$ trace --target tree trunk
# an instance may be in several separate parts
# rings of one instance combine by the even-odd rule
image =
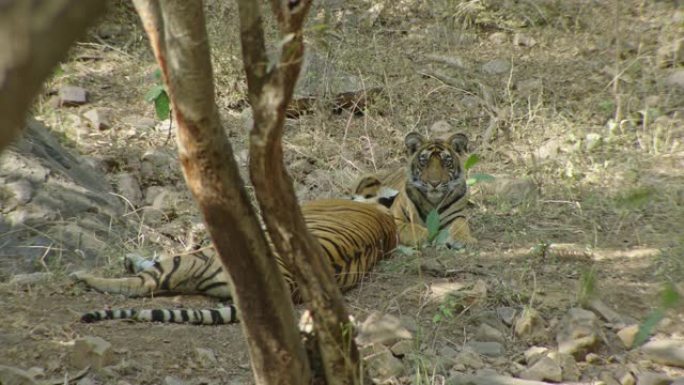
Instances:
[[[309,234],[296,199],[291,179],[286,170],[283,162],[282,135],[286,109],[290,102],[301,66],[304,48],[303,43],[302,26],[311,1],[297,1],[271,0],[272,11],[276,14],[281,34],[281,55],[278,63],[269,70],[259,6],[259,2],[251,0],[238,0],[241,25],[241,36],[244,64],[247,75],[250,102],[253,108],[254,124],[250,137],[250,174],[266,225],[277,252],[292,271],[303,298],[308,302],[314,321],[314,326],[326,379],[328,384],[358,384],[360,379],[358,351],[347,327],[349,322],[340,291],[335,282],[331,266],[327,262],[320,246]]]
[[[297,329],[293,310],[286,286],[279,272],[274,256],[267,243],[238,172],[232,149],[221,126],[214,98],[213,78],[202,6],[201,1],[173,0],[133,0],[143,21],[168,89],[178,127],[179,154],[187,184],[198,203],[217,252],[233,281],[235,301],[241,315],[241,324],[247,338],[252,366],[257,384],[308,384],[310,380],[310,369]]]
[[[35,96],[58,62],[65,57],[71,44],[85,32],[86,28],[93,24],[104,11],[105,3],[101,1],[83,0],[6,0],[0,6],[0,117],[0,152],[20,133],[24,125],[26,114]]]

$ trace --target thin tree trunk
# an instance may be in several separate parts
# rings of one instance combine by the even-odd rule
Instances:
[[[105,9],[105,2],[88,0],[6,0],[0,6],[0,118],[0,152],[22,131],[27,112],[35,96],[39,91],[46,78],[51,75],[57,63],[65,57],[69,48],[77,38],[83,35],[86,29],[95,22]]]
[[[241,314],[241,324],[247,338],[252,366],[257,384],[308,384],[310,380],[310,369],[297,329],[293,310],[287,290],[249,200],[238,172],[232,149],[221,126],[215,102],[212,69],[201,1],[173,0],[133,0],[142,19],[167,86],[178,126],[178,138],[179,154],[187,184],[198,203],[217,252],[233,281],[235,302]]]
[[[277,252],[284,260],[295,276],[299,290],[311,309],[327,384],[358,384],[360,379],[358,351],[347,326],[349,322],[340,291],[335,282],[331,266],[327,262],[320,246],[309,234],[296,199],[291,179],[286,170],[283,162],[282,135],[286,109],[290,102],[301,66],[304,48],[303,43],[302,26],[311,1],[271,0],[272,11],[276,14],[281,34],[281,55],[278,63],[269,70],[259,2],[251,0],[238,0],[241,25],[241,36],[244,64],[247,75],[250,102],[253,108],[254,124],[250,137],[250,174],[266,225]]]

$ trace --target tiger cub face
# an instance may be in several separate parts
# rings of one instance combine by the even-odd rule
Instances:
[[[405,137],[405,146],[410,157],[408,172],[407,187],[415,189],[431,203],[436,206],[452,191],[465,189],[465,178],[463,164],[464,156],[467,150],[468,139],[466,135],[462,133],[453,134],[447,140],[439,139],[426,140],[420,133],[412,132]]]

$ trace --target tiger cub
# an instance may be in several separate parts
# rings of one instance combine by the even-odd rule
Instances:
[[[324,255],[320,256],[330,261],[338,284],[342,291],[351,289],[371,270],[378,260],[390,254],[397,244],[396,227],[388,208],[397,194],[387,189],[375,195],[372,199],[354,198],[361,201],[331,199],[306,202],[302,204],[302,210],[308,229],[321,245]],[[128,269],[139,270],[135,276],[120,278],[100,278],[81,272],[72,274],[73,279],[97,291],[134,297],[170,294],[201,294],[225,300],[231,300],[229,277],[217,256],[201,252],[196,252],[153,261],[144,260],[138,261],[127,260]],[[95,311],[82,314],[81,322],[92,322],[108,319],[133,319],[139,321],[153,321],[174,323],[219,324],[239,322],[234,305],[211,309],[128,309]],[[277,257],[277,262],[295,301],[300,301],[293,275],[288,270],[281,259]]]
[[[398,195],[391,206],[391,210],[397,225],[400,243],[409,246],[423,245],[428,239],[428,232],[426,222],[429,213],[435,209],[439,215],[439,229],[448,229],[447,247],[458,247],[477,242],[471,234],[463,209],[467,206],[468,192],[463,162],[467,151],[468,139],[465,134],[457,133],[445,139],[425,139],[420,133],[412,132],[407,134],[404,141],[409,158],[407,168],[397,170],[380,177],[367,176],[361,179],[355,188],[355,194],[369,199],[384,186],[398,190]]]

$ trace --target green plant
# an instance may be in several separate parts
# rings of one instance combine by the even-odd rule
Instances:
[[[580,304],[584,306],[591,300],[596,292],[596,282],[597,280],[595,267],[593,267],[583,272],[580,278],[580,284],[579,291],[577,295],[577,299]]]
[[[652,311],[642,323],[641,323],[633,345],[635,347],[642,345],[647,340],[658,323],[664,318],[666,311],[673,308],[679,304],[681,300],[681,297],[677,290],[674,286],[672,282],[667,282],[661,294],[661,303],[659,307]]]
[[[433,317],[433,323],[438,323],[444,320],[452,320],[455,316],[455,311],[458,309],[462,309],[462,305],[459,300],[459,298],[453,295],[447,295],[444,300],[439,306],[437,311]]]
[[[158,68],[154,73],[155,80],[155,84],[146,94],[144,99],[148,102],[153,102],[155,107],[155,111],[158,119],[163,120],[169,118],[171,109],[170,106],[170,99],[164,87],[161,77],[161,72]]]
[[[490,182],[495,179],[492,175],[483,173],[474,173],[467,178],[466,183],[468,186],[472,186],[478,183],[486,182]],[[475,165],[479,163],[481,159],[478,154],[471,154],[464,163],[464,167],[465,171],[472,169]]]

